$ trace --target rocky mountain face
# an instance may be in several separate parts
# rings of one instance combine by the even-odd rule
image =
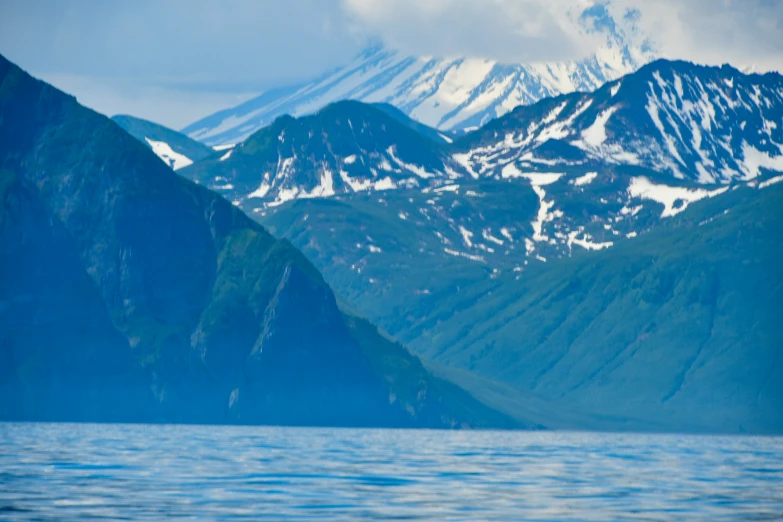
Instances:
[[[592,415],[597,427],[702,431],[781,430],[780,419],[771,413],[782,401],[765,369],[775,368],[781,351],[772,322],[743,312],[764,301],[765,311],[781,312],[777,301],[779,271],[770,257],[780,216],[775,206],[781,174],[781,76],[743,75],[730,67],[710,68],[659,60],[592,93],[565,95],[516,110],[459,139],[439,139],[433,129],[414,138],[410,121],[397,128],[367,104],[336,104],[311,117],[281,120],[253,136],[222,163],[211,159],[180,172],[220,192],[277,234],[296,244],[352,306],[435,363],[472,371],[553,403],[552,409],[575,407]],[[732,410],[731,416],[697,414],[704,397],[715,393],[714,408]],[[657,357],[656,380],[634,386]],[[725,335],[757,328],[759,337]],[[747,379],[726,369],[745,364]],[[761,272],[772,284],[767,288],[755,277]],[[702,366],[714,369],[699,378]],[[584,427],[568,421],[562,427]]]
[[[372,426],[520,426],[519,422],[488,408],[457,387],[430,375],[417,359],[362,320],[343,314],[319,272],[288,241],[276,239],[221,197],[174,174],[158,157],[114,122],[80,106],[75,99],[31,77],[0,56],[0,224],[2,271],[0,279],[0,358],[3,362],[0,416],[4,419],[286,424]]]
[[[237,107],[225,110],[195,122],[181,131],[192,138],[210,145],[238,143],[285,113],[297,117],[311,114],[334,102],[349,99],[372,103],[387,103],[397,107],[413,119],[444,131],[461,130],[480,126],[520,105],[526,105],[564,93],[593,91],[607,82],[634,71],[655,57],[652,44],[643,37],[636,26],[638,13],[633,11],[615,12],[608,5],[599,4],[577,13],[570,21],[572,32],[589,34],[603,42],[596,54],[575,62],[522,64],[505,64],[490,60],[463,58],[446,59],[411,56],[381,47],[371,47],[359,55],[353,62],[309,83],[269,91]]]
[[[77,249],[67,231],[51,212],[35,186],[23,178],[3,169],[0,173],[0,264],[3,268],[0,272],[0,361],[0,418],[21,420],[86,421],[98,418],[116,421],[139,421],[146,418],[147,410],[155,403],[142,369],[134,360],[127,341],[115,328],[98,289],[84,269]],[[62,349],[68,346],[79,346],[78,350]]]

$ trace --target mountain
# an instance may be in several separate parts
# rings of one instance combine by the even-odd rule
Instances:
[[[490,283],[478,281],[465,291],[472,299],[468,306],[460,306],[464,296],[440,303],[441,308],[417,342],[417,348],[433,350],[438,364],[467,369],[544,399],[565,404],[582,412],[625,421],[626,428],[677,431],[779,433],[783,432],[783,334],[778,323],[783,311],[783,270],[779,263],[783,230],[783,185],[779,183],[758,188],[743,186],[720,198],[697,203],[676,217],[672,225],[602,252],[587,252],[533,269],[518,279],[506,276]]]
[[[330,197],[345,204],[328,207],[353,214],[334,219],[361,222],[364,235],[351,230],[349,246],[356,256],[343,249],[340,256],[349,268],[366,265],[361,253],[372,247],[391,255],[402,243],[398,238],[385,245],[377,242],[404,219],[417,228],[406,236],[408,261],[422,267],[416,250],[423,248],[441,262],[452,256],[484,263],[489,271],[521,271],[530,263],[570,256],[575,250],[608,248],[621,240],[635,237],[669,220],[696,201],[725,194],[731,182],[763,180],[783,170],[783,132],[774,121],[783,121],[783,79],[779,74],[745,75],[727,66],[720,68],[659,60],[592,93],[564,95],[519,108],[474,132],[448,142],[438,139],[438,132],[381,106],[350,102],[337,102],[309,117],[282,117],[221,158],[211,158],[179,172],[221,193],[252,215],[264,220],[288,200]],[[295,205],[300,220],[324,211],[325,206],[316,203]],[[272,223],[281,230],[290,228],[287,223]],[[325,216],[308,229],[330,220]],[[379,230],[367,227],[373,221]]]
[[[211,115],[184,128],[181,132],[208,145],[238,143],[284,114],[299,116],[310,114],[336,101],[350,99],[371,103],[380,102],[393,105],[415,120],[442,130],[460,130],[482,125],[520,105],[526,105],[545,98],[576,91],[592,91],[607,82],[634,71],[654,57],[651,45],[639,32],[636,25],[638,13],[634,11],[614,12],[611,5],[598,4],[582,11],[570,23],[574,32],[592,35],[603,43],[595,54],[577,62],[521,64],[504,64],[489,60],[466,58],[445,59],[413,56],[376,46],[365,50],[351,63],[308,83],[268,91],[238,106]]]
[[[117,124],[134,137],[147,146],[165,163],[175,170],[180,169],[215,153],[213,149],[173,130],[149,121],[126,115],[117,115],[112,118]]]
[[[389,123],[380,117],[362,120],[368,134],[395,138],[376,148],[369,142],[358,146],[352,134],[322,130],[355,117],[357,109],[377,115],[372,105],[335,104],[315,116],[296,119],[302,127],[295,135],[270,127],[247,139],[250,144],[262,135],[273,151],[263,164],[255,160],[216,171],[214,158],[179,172],[213,185],[229,174],[244,182],[221,192],[279,236],[289,238],[322,272],[326,280],[350,306],[416,351],[432,365],[458,381],[499,408],[514,400],[543,414],[531,421],[566,428],[709,431],[781,431],[772,409],[781,405],[776,390],[762,387],[761,368],[775,368],[778,343],[766,314],[756,325],[743,311],[764,303],[764,311],[779,312],[775,282],[778,273],[764,245],[773,242],[779,215],[772,207],[783,169],[777,168],[779,135],[771,125],[781,107],[777,75],[743,76],[729,68],[705,68],[679,62],[658,61],[593,93],[568,95],[520,108],[450,143],[432,138],[433,128],[408,141],[418,150],[405,153],[405,170],[385,153],[400,139],[382,131]],[[677,171],[665,168],[666,154],[646,157],[633,144],[665,144],[673,129],[662,134],[646,108],[655,93],[671,107],[688,107],[699,83],[711,92],[702,106],[714,112],[697,148],[687,139]],[[373,165],[362,174],[372,181],[384,155],[398,180],[415,179],[411,171],[430,175],[380,191],[371,183],[341,186],[328,195],[312,191],[325,170],[338,173],[348,153],[357,155],[355,163]],[[738,378],[728,370],[667,399],[682,373],[691,371],[684,355],[704,341],[703,358],[723,365],[747,365],[753,379]],[[652,344],[624,352],[628,365],[603,387],[591,379],[621,361],[612,359],[633,334],[654,340],[665,363],[655,367],[659,378],[636,390],[632,386],[656,352]],[[572,376],[552,372],[552,380],[542,378],[558,363],[546,354],[562,353],[569,362],[570,339],[581,337],[572,357],[584,357],[585,366]],[[624,145],[632,160],[609,148],[579,147],[600,121],[608,143]],[[737,164],[731,176],[704,177],[693,159],[704,155],[719,168]],[[319,154],[286,148],[294,135],[306,141],[312,131]],[[748,147],[768,151],[770,168],[743,170],[754,158]],[[698,412],[699,398],[715,392],[712,412]],[[688,112],[669,109],[685,137]],[[747,273],[740,251],[759,261],[758,272]],[[712,316],[721,339],[704,340]],[[709,249],[712,243],[731,254],[725,264]],[[273,188],[283,182],[291,198],[283,202]],[[750,330],[754,335],[728,337],[720,332]],[[726,81],[734,81],[735,91],[712,90]],[[757,230],[742,232],[754,219],[765,224]],[[266,181],[271,188],[263,193],[248,193]],[[622,396],[632,397],[633,412],[622,404]],[[603,328],[587,333],[593,319]],[[580,378],[590,392],[580,397]],[[683,97],[671,99],[681,83]],[[769,289],[758,281],[769,275]],[[711,223],[732,223],[727,230]],[[591,349],[599,356],[580,355]]]
[[[317,270],[288,241],[276,239],[221,197],[174,174],[153,153],[114,122],[79,105],[75,99],[30,76],[0,56],[0,257],[3,269],[0,279],[0,356],[2,372],[0,416],[3,420],[53,420],[322,425],[451,427],[476,426],[513,427],[522,424],[485,406],[457,387],[430,374],[413,355],[381,335],[374,326],[339,309],[334,295]]]
[[[783,76],[777,73],[746,75],[729,66],[717,67],[696,66],[690,63],[659,60],[615,82],[611,82],[592,93],[578,93],[545,100],[529,107],[520,107],[464,138],[459,145],[471,169],[480,175],[502,175],[514,168],[546,170],[561,169],[571,166],[628,165],[652,169],[678,179],[690,179],[705,184],[726,183],[736,180],[751,180],[768,170],[783,171]]]
[[[437,138],[435,132],[421,133],[424,127],[390,108],[351,101],[342,101],[328,106],[313,115],[298,118],[283,116],[220,157],[211,157],[188,168],[182,175],[225,195],[251,213],[298,198],[326,197],[343,193],[387,191],[402,187],[426,187],[442,180],[461,176],[456,170],[461,168],[446,149],[448,142]]]
[[[139,421],[145,419],[145,411],[153,405],[153,396],[141,367],[135,362],[127,341],[115,328],[98,289],[84,269],[78,250],[66,230],[50,211],[34,185],[7,170],[0,170],[0,281],[0,398],[0,418],[22,420],[45,419],[56,421],[87,421],[99,418],[111,421]],[[79,350],[62,350],[69,346],[79,346]]]
[[[537,211],[535,195],[518,180],[486,181],[469,189],[480,196],[466,197],[464,192],[443,192],[437,210],[409,190],[373,196],[365,194],[342,198],[291,201],[260,219],[276,234],[290,238],[324,273],[326,278],[348,302],[436,366],[465,370],[511,387],[489,404],[499,408],[511,397],[531,397],[547,402],[546,414],[530,420],[570,429],[613,429],[715,432],[782,432],[779,362],[783,345],[775,320],[781,313],[783,273],[778,263],[783,175],[765,181],[738,184],[714,197],[692,202],[678,214],[639,225],[639,236],[611,236],[613,245],[594,250],[589,240],[574,242],[570,253],[544,261],[513,247],[504,234],[482,233],[482,228],[455,230],[436,213],[487,220],[516,218],[521,222]],[[554,423],[552,418],[568,408],[586,416]],[[647,201],[650,214],[659,216],[667,207]],[[465,238],[486,249],[469,249]],[[575,200],[569,210],[581,209]],[[471,391],[484,392],[486,384]]]

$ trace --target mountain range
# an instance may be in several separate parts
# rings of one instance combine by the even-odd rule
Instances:
[[[779,267],[783,188],[783,78],[778,74],[746,75],[734,69],[658,60],[587,92],[560,94],[514,109],[470,132],[434,128],[414,119],[405,107],[346,99],[275,119],[233,147],[210,151],[186,167],[156,155],[151,140],[173,146],[189,138],[140,123],[106,120],[8,64],[0,89],[3,206],[4,264],[39,267],[4,281],[2,301],[30,305],[5,307],[3,357],[10,362],[2,393],[26,398],[0,414],[14,418],[45,403],[51,417],[64,387],[95,409],[70,415],[109,420],[119,397],[139,399],[122,407],[133,420],[351,425],[531,427],[692,432],[783,432],[782,339],[776,321],[783,311],[783,270]],[[51,333],[59,329],[82,350],[60,353]],[[46,251],[63,252],[55,266]]]
[[[524,106],[450,143],[439,139],[437,130],[421,131],[422,125],[384,106],[348,101],[338,102],[302,118],[282,117],[224,155],[212,156],[182,171],[183,175],[221,193],[250,214],[262,219],[290,200],[332,197],[358,204],[375,200],[394,201],[389,214],[397,221],[408,219],[432,230],[419,246],[431,252],[434,241],[442,255],[462,256],[485,262],[497,269],[520,270],[531,261],[568,256],[575,249],[605,249],[622,239],[638,236],[686,209],[689,203],[727,193],[728,184],[767,178],[783,170],[783,79],[779,74],[747,75],[729,67],[717,68],[660,60],[591,93],[565,95]],[[362,237],[354,244],[373,243]]]
[[[220,192],[278,236],[287,238],[304,252],[348,304],[492,406],[551,427],[685,431],[764,432],[781,430],[778,363],[782,350],[773,317],[780,313],[780,269],[776,264],[783,135],[783,79],[778,74],[746,75],[728,66],[718,68],[659,60],[592,92],[563,95],[517,109],[464,136],[447,136],[379,105],[343,101],[301,118],[281,117],[221,157],[209,157],[179,173]]]
[[[177,175],[144,144],[129,134],[117,123],[79,105],[75,99],[34,78],[0,56],[0,263],[3,267],[0,284],[0,420],[221,423],[353,426],[508,427],[525,425],[478,402],[457,386],[431,375],[416,358],[364,320],[343,311],[319,272],[285,239],[277,239],[220,196]]]
[[[616,11],[606,4],[597,4],[575,14],[569,22],[573,32],[592,36],[602,43],[596,53],[578,61],[524,64],[505,64],[478,58],[440,58],[413,56],[379,46],[370,47],[349,64],[310,82],[270,90],[236,107],[224,110],[200,120],[182,129],[182,133],[209,145],[233,144],[243,141],[257,130],[272,123],[278,117],[285,114],[297,117],[310,114],[334,102],[346,99],[393,105],[415,120],[444,131],[459,131],[480,126],[520,105],[527,105],[545,98],[577,91],[592,91],[607,82],[634,71],[655,57],[654,46],[637,28],[639,12],[631,10]]]

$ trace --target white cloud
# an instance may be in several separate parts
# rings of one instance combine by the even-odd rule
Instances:
[[[447,57],[465,57],[487,58],[509,63],[579,59],[590,54],[599,43],[589,36],[574,30],[574,16],[593,3],[588,0],[343,0],[343,5],[357,25],[370,35],[379,37],[388,45],[411,53]]]
[[[82,102],[106,114],[133,113],[176,127],[270,87],[305,80],[345,63],[371,39],[377,39],[416,55],[481,57],[510,63],[573,60],[593,53],[600,43],[597,38],[574,29],[579,12],[604,0],[229,0],[220,3],[213,0],[70,0],[64,3],[47,0],[0,0],[0,52],[25,69],[77,96]],[[642,35],[648,35],[664,57],[710,64],[756,65],[760,70],[783,69],[783,0],[611,0],[609,7],[616,20],[626,26],[625,14],[630,8],[640,11],[637,23]]]
[[[507,62],[527,62],[578,59],[595,51],[600,42],[576,31],[573,22],[581,11],[592,5],[606,4],[618,23],[629,24],[625,17],[629,11],[638,11],[636,22],[643,37],[649,37],[663,57],[709,64],[729,63],[742,67],[754,65],[763,70],[783,70],[783,0],[449,0],[448,0],[343,0],[343,6],[358,25],[379,36],[389,45],[412,53],[445,56],[473,56]]]
[[[672,59],[683,59],[703,64],[720,65],[727,63],[739,67],[754,66],[764,71],[771,70],[783,71],[783,0],[612,0],[614,9],[636,8],[640,13],[639,27],[653,39],[662,56]]]

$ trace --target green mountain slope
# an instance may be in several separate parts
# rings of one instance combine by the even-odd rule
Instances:
[[[517,422],[482,405],[464,392],[422,370],[419,362],[401,347],[389,343],[374,328],[342,314],[331,291],[317,270],[288,241],[276,239],[221,197],[175,175],[152,152],[110,120],[78,105],[75,99],[31,77],[0,56],[0,180],[3,277],[0,289],[0,360],[4,360],[0,416],[4,419],[261,423],[369,426],[519,426]],[[73,397],[68,410],[55,414],[64,397]]]
[[[76,248],[67,232],[48,209],[35,188],[22,178],[7,171],[0,171],[0,318],[0,418],[23,420],[47,419],[56,421],[101,419],[135,421],[145,419],[145,410],[153,406],[153,396],[140,366],[135,363],[127,342],[114,327],[96,285],[85,271]],[[64,346],[79,346],[79,350],[63,350]]]
[[[720,211],[727,202],[709,201],[684,213],[671,227],[600,253],[586,253],[527,273],[518,280],[505,280],[466,309],[449,312],[450,303],[443,303],[443,315],[452,315],[417,341],[417,346],[436,345],[438,363],[457,366],[591,413],[657,421],[673,430],[783,432],[783,382],[782,378],[783,333],[778,324],[783,312],[783,271],[781,267],[783,227],[783,187],[777,184],[761,190],[741,187],[727,196],[735,203],[729,212]]]
[[[636,239],[618,241],[613,248],[596,253],[575,249],[571,257],[527,264],[518,272],[510,269],[525,253],[508,255],[510,266],[494,258],[490,264],[446,253],[432,207],[423,200],[433,196],[403,192],[330,201],[307,200],[292,203],[262,219],[274,233],[290,238],[324,273],[327,279],[354,307],[440,367],[469,370],[498,383],[504,383],[536,401],[523,403],[523,410],[543,400],[554,414],[535,417],[538,422],[558,427],[736,432],[743,431],[783,431],[778,363],[783,347],[774,319],[782,313],[780,279],[781,185],[757,189],[742,185],[722,196],[695,203],[672,219],[660,220],[652,231]],[[457,207],[476,216],[503,211],[487,190],[464,186],[487,196]],[[535,202],[526,201],[525,187],[519,187],[519,196],[498,199],[519,201],[502,220],[516,215],[527,221],[526,209],[535,209]],[[470,376],[460,382],[478,394],[496,385],[478,387]],[[445,191],[439,207],[456,208]],[[459,245],[458,233],[446,238]],[[419,212],[429,208],[432,221]]]

